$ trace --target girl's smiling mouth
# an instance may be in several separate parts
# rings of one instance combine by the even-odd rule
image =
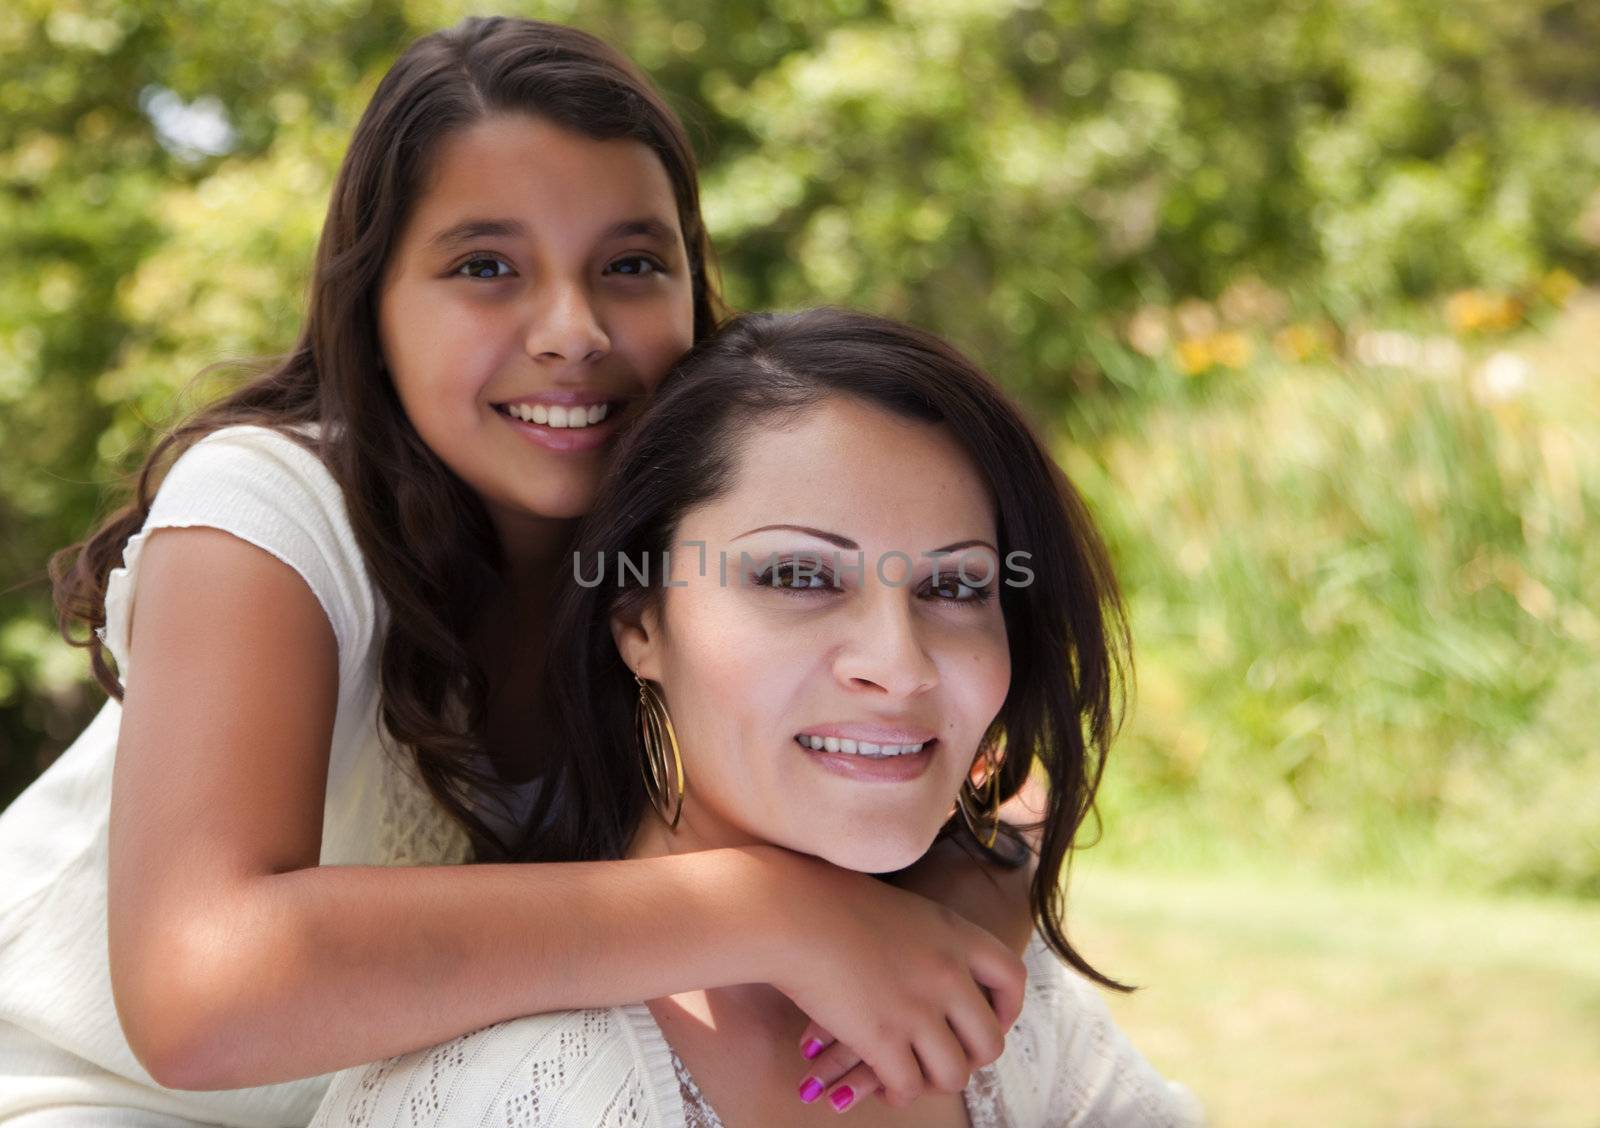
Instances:
[[[594,450],[604,445],[618,431],[618,418],[626,412],[627,400],[599,392],[567,392],[551,391],[492,405],[495,411],[525,438],[551,450],[578,452]]]

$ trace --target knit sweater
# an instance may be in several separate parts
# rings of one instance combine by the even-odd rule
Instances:
[[[624,1006],[564,1011],[504,1021],[437,1046],[336,1073],[310,1128],[459,1128],[492,1124],[500,1128],[722,1128],[722,1124],[643,1002]],[[1062,963],[1036,932],[1025,954],[1028,979],[1022,1012],[1009,1033],[1000,1059],[974,1073],[962,1096],[972,1128],[1167,1128],[1203,1125],[1202,1107],[1187,1087],[1163,1079],[1117,1027],[1093,984]]]

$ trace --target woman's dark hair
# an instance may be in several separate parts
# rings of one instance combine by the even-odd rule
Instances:
[[[315,449],[343,490],[358,545],[388,612],[381,647],[381,718],[390,737],[414,755],[420,776],[437,800],[469,833],[478,859],[503,856],[506,848],[473,809],[475,789],[497,785],[479,764],[487,706],[487,677],[471,657],[466,644],[486,596],[499,585],[505,561],[484,504],[420,438],[406,416],[382,362],[377,329],[378,297],[387,262],[425,185],[441,138],[494,114],[526,112],[593,139],[635,138],[655,151],[671,180],[692,275],[695,337],[708,335],[719,316],[694,160],[683,126],[645,76],[624,56],[597,38],[572,28],[525,19],[473,18],[413,42],[383,77],[355,130],[336,180],[316,256],[306,317],[293,350],[247,384],[161,437],[144,463],[131,502],[106,519],[86,541],[57,553],[50,563],[56,603],[66,640],[89,649],[95,678],[118,699],[122,690],[95,630],[104,626],[107,577],[147,518],[156,485],[173,460],[209,432],[238,423],[285,428],[320,424],[316,439],[285,431]]]
[[[663,588],[619,567],[620,576],[590,586],[595,561],[657,561],[669,550],[686,513],[731,488],[742,443],[755,427],[780,426],[830,396],[848,396],[901,417],[945,425],[971,457],[996,501],[1000,559],[1025,550],[1032,583],[999,586],[1012,666],[1010,690],[986,740],[1003,736],[1005,752],[999,775],[1002,800],[1016,795],[1037,763],[1050,789],[1030,898],[1034,918],[1056,954],[1096,981],[1119,990],[1131,989],[1100,974],[1075,952],[1064,933],[1064,881],[1075,836],[1090,812],[1123,701],[1130,649],[1126,618],[1108,557],[1084,503],[1004,393],[967,358],[932,334],[870,315],[823,308],[802,313],[741,315],[690,352],[661,383],[644,415],[623,439],[573,547],[586,583],[567,583],[552,614],[545,674],[556,732],[546,785],[532,811],[517,856],[542,860],[602,860],[623,856],[642,817],[652,817],[634,734],[637,687],[616,648],[610,626],[613,614],[632,618],[663,595]],[[990,861],[1009,868],[1026,864],[1029,847],[1015,828],[1003,824],[995,850],[984,850],[957,814],[940,831]]]

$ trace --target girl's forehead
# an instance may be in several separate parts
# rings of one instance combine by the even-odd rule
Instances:
[[[642,233],[653,227],[674,238],[681,237],[673,185],[659,157],[647,144],[630,138],[593,139],[542,118],[518,113],[495,114],[447,134],[437,142],[413,217],[411,235],[418,246],[429,244],[467,223],[492,223],[519,229],[502,234],[527,238],[594,238],[627,223]]]

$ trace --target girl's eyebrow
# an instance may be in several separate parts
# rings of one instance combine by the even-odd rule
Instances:
[[[444,249],[456,244],[483,238],[506,237],[521,237],[526,235],[527,229],[520,221],[513,219],[468,219],[453,225],[434,235],[428,245],[436,249]]]
[[[603,239],[624,238],[634,236],[646,237],[672,243],[677,241],[678,233],[675,227],[654,216],[647,216],[620,221],[605,232]]]
[[[528,236],[528,229],[520,220],[506,218],[485,219],[473,218],[456,223],[433,236],[428,245],[435,249],[443,249],[477,239],[502,237],[519,238]],[[655,239],[669,243],[677,242],[677,232],[674,227],[654,216],[626,219],[613,225],[603,233],[602,240],[639,236]]]

